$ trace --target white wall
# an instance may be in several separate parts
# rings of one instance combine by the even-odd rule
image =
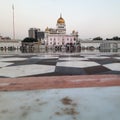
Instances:
[[[11,47],[20,48],[21,44],[21,41],[16,41],[8,40],[10,41],[3,40],[1,41],[0,42],[0,47],[7,47],[5,48]]]
[[[100,46],[100,42],[96,42],[92,41],[94,42],[88,41],[83,42],[85,41],[82,41],[81,43],[80,41],[81,47],[87,47],[85,48],[93,46],[95,48],[99,48]]]
[[[50,46],[56,45],[54,46],[66,45],[68,43],[73,43],[74,44],[75,43],[74,38],[73,36],[69,35],[61,35],[63,36],[55,35],[49,35],[47,41],[45,41],[49,44],[47,45]]]

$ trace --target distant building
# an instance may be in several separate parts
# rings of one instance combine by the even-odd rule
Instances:
[[[45,36],[45,32],[43,31],[39,31],[37,34],[37,40],[38,40],[42,43],[44,43]]]
[[[0,40],[11,40],[11,38],[10,37],[6,37],[0,36]]]
[[[95,49],[99,49],[101,44],[103,43],[103,41],[93,40],[95,41],[91,40],[93,41],[89,40],[80,40],[81,48],[84,49],[92,49],[90,48]]]
[[[120,49],[120,41],[116,41],[112,40],[111,41],[103,40],[80,40],[81,49],[96,49],[105,50],[116,49]]]
[[[37,28],[30,28],[28,32],[30,38],[33,38],[40,41],[44,39],[45,37],[45,33],[39,29]]]
[[[10,37],[6,37],[0,36],[0,50],[5,50],[9,49],[7,50],[19,49],[21,46],[21,41],[17,40],[12,40]]]
[[[66,26],[65,21],[62,17],[62,15],[59,16],[61,17],[57,20],[56,29],[52,28],[48,28],[48,26],[45,30],[45,45],[49,47],[58,47],[65,46],[69,44],[75,45],[77,40],[78,40],[78,32],[73,31],[70,35],[66,34]]]
[[[46,31],[41,31],[40,29],[36,28],[30,28],[28,32],[29,33],[29,37],[32,38],[34,38],[38,40],[38,42],[39,40],[41,44],[44,45],[49,48],[60,47],[65,47],[67,45],[71,45],[75,46],[76,43],[78,39],[78,32],[72,31],[72,33],[70,35],[66,34],[66,26],[65,21],[62,17],[62,15],[60,15],[60,17],[57,21],[56,28],[48,28],[48,27],[44,30]]]
[[[17,40],[13,40],[3,39],[5,40],[0,40],[0,50],[5,50],[10,49],[8,50],[13,49],[20,49],[21,45],[21,41]]]
[[[40,30],[41,29],[34,28],[30,28],[28,32],[30,38],[38,39],[37,38],[37,34]]]
[[[108,41],[107,40],[103,41],[100,45],[100,49],[102,50],[115,49],[120,49],[120,41],[113,41],[115,40]]]

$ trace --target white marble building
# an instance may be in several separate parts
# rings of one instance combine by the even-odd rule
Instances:
[[[21,41],[17,40],[0,40],[0,49],[5,49],[12,48],[19,49],[21,46]]]
[[[120,49],[120,41],[114,41],[116,40],[111,41],[106,41],[108,40],[104,41],[100,44],[100,48],[103,49]]]
[[[116,40],[111,41],[103,40],[83,40],[85,41],[81,40],[80,41],[81,48],[92,48],[92,47],[96,49],[98,49],[99,48],[104,50],[105,49],[120,49],[120,41],[114,41]]]
[[[87,48],[94,47],[95,49],[99,48],[101,43],[103,42],[101,41],[95,41],[91,40],[93,41],[88,40],[82,41],[83,40],[80,41],[81,47],[82,48]]]
[[[47,27],[45,31],[45,45],[49,47],[52,47],[59,46],[57,47],[61,46],[65,46],[67,44],[73,44],[73,45],[75,44],[77,39],[78,39],[78,32],[73,31],[72,34],[68,35],[66,33],[66,26],[65,21],[62,17],[62,15],[59,16],[61,17],[57,20],[56,29],[50,28]]]

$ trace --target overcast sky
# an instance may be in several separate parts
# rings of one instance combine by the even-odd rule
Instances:
[[[15,10],[15,18],[16,38],[18,39],[22,39],[28,36],[28,29],[32,27],[41,28],[39,29],[44,30],[47,26],[50,27],[55,28],[56,26],[57,19],[59,18],[61,12],[66,23],[67,31],[68,35],[72,30],[75,30],[79,32],[79,37],[82,38],[93,38],[99,36],[103,37],[103,38],[116,36],[120,36],[120,0],[0,0],[0,35],[5,36],[10,36],[12,39],[12,4],[14,4]]]

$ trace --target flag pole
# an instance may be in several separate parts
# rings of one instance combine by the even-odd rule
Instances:
[[[13,40],[15,40],[15,27],[14,14],[14,4],[12,4],[13,16]]]

